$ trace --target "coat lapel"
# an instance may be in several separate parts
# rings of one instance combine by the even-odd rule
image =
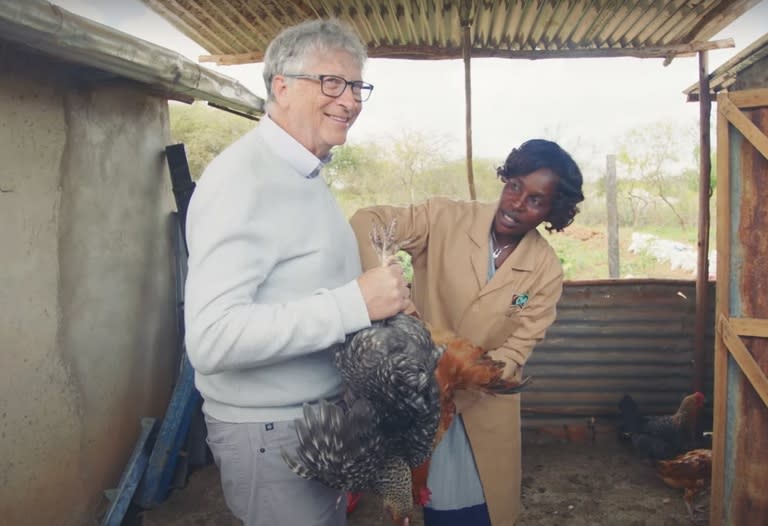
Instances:
[[[467,233],[470,239],[471,246],[470,255],[470,259],[481,295],[483,290],[486,286],[487,282],[489,262],[489,244],[490,228],[497,205],[493,204],[481,208],[475,216],[474,220]]]
[[[483,296],[500,288],[511,281],[511,274],[518,272],[529,272],[534,270],[536,246],[540,237],[538,230],[530,230],[524,237],[512,253],[497,271],[494,276],[480,291],[479,296]],[[488,256],[486,252],[486,266]]]

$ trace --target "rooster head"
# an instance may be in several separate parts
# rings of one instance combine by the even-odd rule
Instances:
[[[686,396],[681,402],[678,412],[686,414],[693,415],[697,414],[704,404],[705,397],[702,393],[698,391]]]

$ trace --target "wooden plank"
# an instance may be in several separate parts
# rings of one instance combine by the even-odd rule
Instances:
[[[728,350],[739,365],[742,371],[749,380],[753,387],[764,403],[768,406],[768,379],[750,352],[736,333],[726,317],[722,316],[719,320],[718,327],[718,331],[722,338]]]
[[[730,153],[729,123],[727,117],[719,111],[729,94],[722,93],[718,95],[717,134],[717,170],[718,192],[716,216],[717,222],[717,271],[718,277],[716,283],[716,318],[729,315],[730,295],[730,231],[731,211],[730,200],[731,196],[729,163]],[[715,337],[713,400],[713,424],[712,469],[710,507],[710,526],[719,526],[723,523],[724,501],[726,419],[727,385],[727,351],[721,337]]]
[[[768,106],[768,88],[757,88],[759,89],[740,90],[729,93],[729,97],[732,103],[741,109],[750,108]]]
[[[731,124],[733,124],[756,149],[768,160],[768,137],[753,123],[732,103],[728,97],[722,99],[718,98],[718,110],[727,117]]]
[[[717,164],[716,171],[718,183],[718,194],[716,215],[717,227],[716,233],[717,261],[717,272],[720,277],[716,281],[716,319],[721,315],[729,315],[730,295],[729,281],[730,273],[730,234],[731,212],[730,163],[730,150],[729,123],[727,117],[718,111],[717,118]],[[727,97],[728,93],[721,93],[717,98],[719,109]]]
[[[730,323],[734,331],[740,336],[768,338],[768,319],[752,318],[748,318],[730,318]]]

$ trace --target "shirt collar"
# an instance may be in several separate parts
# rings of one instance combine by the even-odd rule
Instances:
[[[541,242],[547,243],[537,229],[532,229],[524,235],[517,247],[507,258],[505,265],[522,271],[533,271],[537,264],[537,257],[540,249],[536,246]],[[490,228],[497,210],[498,202],[485,204],[475,216],[468,234],[478,248],[490,252],[486,247],[491,244],[490,233]]]
[[[271,119],[266,113],[262,118],[258,127],[262,137],[269,147],[275,151],[277,155],[283,159],[305,178],[313,178],[319,175],[320,171],[324,165],[330,162],[332,156],[330,152],[326,157],[319,159],[298,141]]]

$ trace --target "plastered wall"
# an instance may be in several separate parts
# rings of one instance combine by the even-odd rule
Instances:
[[[140,416],[162,416],[171,391],[176,362],[169,212],[174,208],[162,151],[169,139],[167,101],[139,85],[53,60],[0,42],[0,488],[0,523],[10,525],[88,525],[104,505],[102,490],[115,487],[138,434]]]

